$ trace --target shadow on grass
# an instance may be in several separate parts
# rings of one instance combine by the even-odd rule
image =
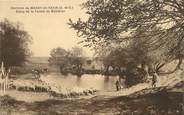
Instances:
[[[103,97],[90,99],[65,100],[53,100],[55,99],[38,102],[28,103],[17,101],[14,99],[8,96],[4,96],[0,98],[1,107],[8,107],[12,108],[7,110],[17,112],[21,110],[24,112],[29,112],[31,111],[35,113],[30,115],[57,115],[74,114],[78,113],[79,114],[90,114],[101,113],[105,114],[110,113],[115,114],[132,115],[182,115],[182,107],[184,106],[182,102],[183,98],[183,93],[179,92],[168,92],[164,89],[160,90],[156,89],[154,90],[158,90],[158,92],[152,93],[146,93],[143,95],[138,95],[138,93],[134,94],[134,96],[125,96],[108,99],[104,99]],[[149,92],[150,89],[145,89],[147,90],[142,90],[142,92]],[[24,108],[24,110],[21,109]]]

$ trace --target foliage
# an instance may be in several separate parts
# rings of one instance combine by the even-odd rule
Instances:
[[[70,50],[68,50],[68,51],[63,48],[57,47],[59,48],[55,48],[51,51],[50,55],[52,56],[49,58],[49,62],[50,64],[59,66],[61,71],[67,71],[67,69],[76,69],[77,71],[81,71],[83,63],[84,63],[84,59],[83,50],[81,48],[75,47],[74,47]]]
[[[141,65],[144,69],[146,65],[153,71],[157,71],[166,64],[176,59],[180,59],[178,65],[175,69],[180,68],[181,63],[184,56],[184,13],[183,15],[184,8],[184,4],[183,0],[89,0],[81,5],[87,10],[86,12],[89,16],[88,21],[82,21],[80,18],[76,23],[70,20],[69,24],[73,29],[77,30],[77,34],[82,37],[87,38],[83,41],[86,42],[88,46],[99,46],[107,47],[111,44],[115,45],[125,48],[128,48],[121,45],[124,43],[131,49],[129,53],[128,59],[130,58],[138,64],[135,65]],[[113,64],[119,63],[117,59],[112,59],[115,57],[111,56],[106,60],[114,60]],[[122,54],[123,60],[126,55],[124,57]]]
[[[29,34],[25,31],[20,23],[13,23],[5,19],[5,20],[0,22],[0,49],[1,47],[0,54],[0,61],[4,61],[5,67],[8,68],[14,66],[19,66],[23,64],[31,54],[31,53],[28,46],[31,42],[31,38]]]
[[[50,55],[51,57],[49,59],[49,63],[52,65],[62,66],[63,67],[65,66],[69,63],[68,60],[69,62],[68,58],[69,54],[68,51],[65,50],[65,49],[58,47],[59,48],[55,48],[51,50]]]

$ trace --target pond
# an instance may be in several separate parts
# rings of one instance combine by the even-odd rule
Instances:
[[[106,76],[98,74],[85,74],[79,77],[79,76],[69,74],[67,75],[62,75],[58,73],[51,73],[46,75],[45,76],[44,74],[42,79],[46,79],[49,83],[49,84],[56,85],[60,87],[70,88],[74,87],[87,88],[93,88],[98,90],[111,91],[116,90],[115,83],[119,77],[117,76]]]

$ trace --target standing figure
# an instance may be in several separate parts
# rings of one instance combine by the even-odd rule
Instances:
[[[156,87],[157,77],[158,76],[156,72],[153,72],[152,79],[152,87]]]
[[[120,81],[118,79],[115,84],[116,84],[116,90],[119,91],[121,87],[120,86]]]

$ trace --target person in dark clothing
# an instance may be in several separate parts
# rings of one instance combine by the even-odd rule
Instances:
[[[115,84],[116,84],[116,90],[119,91],[120,89],[120,81],[118,79]]]
[[[157,73],[155,72],[153,72],[152,79],[152,87],[156,87],[157,77]]]

